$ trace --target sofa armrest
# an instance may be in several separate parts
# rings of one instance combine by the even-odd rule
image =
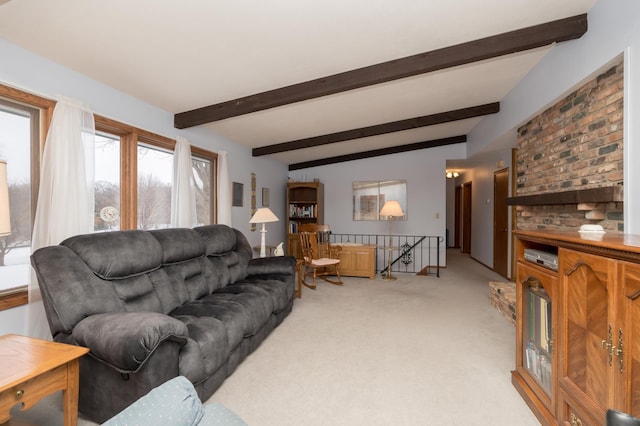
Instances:
[[[286,275],[295,275],[295,271],[296,261],[294,257],[288,256],[280,256],[276,257],[255,258],[250,260],[248,264],[247,272],[249,276],[254,275],[281,274]]]
[[[165,314],[150,312],[118,312],[92,315],[80,321],[72,331],[72,336],[77,343],[90,349],[90,355],[124,373],[130,373],[138,371],[161,343],[168,340],[182,345],[187,342],[188,334],[187,326],[182,322]]]

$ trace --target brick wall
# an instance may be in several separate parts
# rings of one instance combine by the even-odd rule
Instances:
[[[623,61],[618,63],[523,125],[518,130],[517,171],[517,187],[514,195],[521,196],[621,185],[623,184]],[[574,230],[584,223],[601,224],[607,231],[623,231],[622,202],[604,202],[603,203],[563,204],[543,206],[516,206],[516,228],[524,229]]]

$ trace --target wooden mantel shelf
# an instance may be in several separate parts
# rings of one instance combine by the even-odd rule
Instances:
[[[585,189],[550,193],[538,194],[510,197],[506,199],[506,205],[522,206],[527,205],[549,205],[568,204],[591,203],[618,202],[623,202],[623,185]]]

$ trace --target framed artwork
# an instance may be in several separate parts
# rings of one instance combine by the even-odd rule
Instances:
[[[405,213],[405,216],[396,220],[407,220],[407,180],[390,180],[388,181],[356,181],[352,182],[353,200],[353,221],[382,220],[379,213],[386,200],[397,200]]]
[[[262,206],[264,207],[268,207],[270,202],[269,196],[270,198],[270,192],[269,188],[262,188]]]
[[[243,183],[233,182],[232,191],[232,206],[243,206]]]

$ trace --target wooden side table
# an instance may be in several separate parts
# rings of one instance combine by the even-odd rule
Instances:
[[[42,398],[57,391],[63,391],[64,426],[77,426],[78,410],[79,368],[79,358],[89,351],[87,348],[42,340],[18,335],[9,334],[0,337],[0,424],[8,421],[10,417],[10,409],[15,405],[21,402],[23,410],[31,408]]]
[[[301,298],[302,292],[302,268],[303,260],[301,259],[296,259],[297,284],[296,285],[295,295],[297,298]]]

